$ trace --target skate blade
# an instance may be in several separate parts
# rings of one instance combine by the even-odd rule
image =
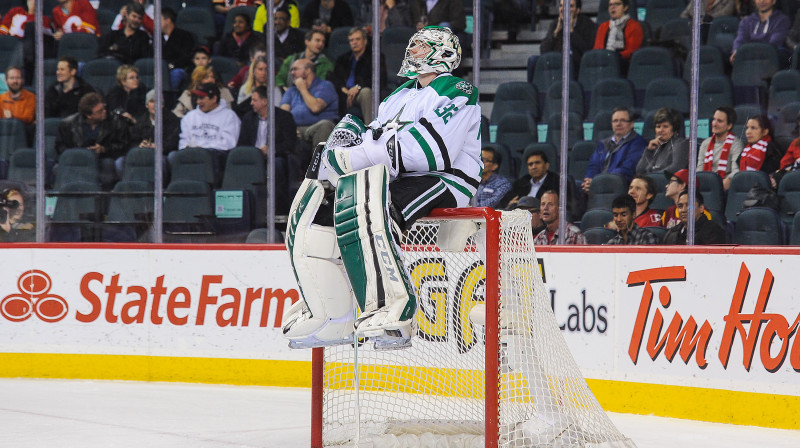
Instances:
[[[314,337],[302,339],[298,339],[290,340],[288,345],[290,349],[303,349],[327,347],[343,345],[353,345],[353,338],[351,334],[350,336],[339,340],[321,340]]]
[[[374,342],[374,350],[398,350],[408,348],[412,346],[411,337],[403,337],[401,330],[385,330],[383,335],[370,337]]]

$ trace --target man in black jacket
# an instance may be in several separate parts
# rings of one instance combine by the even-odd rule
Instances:
[[[540,150],[535,150],[530,153],[526,159],[526,163],[528,170],[528,174],[520,178],[513,183],[511,192],[512,198],[508,203],[509,208],[514,207],[521,198],[526,196],[530,196],[540,199],[545,192],[550,190],[559,191],[559,176],[549,170],[550,163],[546,154]]]
[[[348,38],[351,49],[351,53],[346,53],[337,58],[334,68],[333,82],[339,96],[339,115],[344,116],[352,106],[358,106],[361,110],[363,121],[369,124],[375,117],[372,105],[372,54],[369,48],[367,33],[363,28],[355,27],[348,32]],[[380,83],[382,89],[386,84],[386,71],[383,58],[381,56]]]
[[[85,95],[89,93],[96,92],[94,88],[77,76],[78,62],[72,57],[66,56],[59,59],[57,63],[56,76],[56,82],[48,88],[45,94],[45,115],[48,119],[52,117],[64,118],[77,112],[80,99]]]
[[[102,36],[98,48],[98,57],[111,57],[115,58],[124,64],[134,64],[136,60],[152,56],[152,48],[150,44],[150,39],[147,33],[140,29],[144,15],[144,8],[137,2],[131,2],[126,5],[125,25],[122,29],[110,32]]]
[[[305,34],[301,30],[289,26],[290,20],[290,14],[287,9],[281,8],[274,12],[275,50],[276,65],[280,65],[290,55],[303,51],[305,48]]]
[[[195,47],[195,41],[193,35],[188,31],[176,27],[176,12],[172,9],[168,7],[163,7],[161,19],[162,27],[162,33],[164,40],[162,47],[162,55],[163,59],[167,64],[170,71],[170,82],[173,90],[179,90],[182,82],[187,76],[186,70],[192,63],[193,50]]]
[[[725,232],[722,227],[711,221],[705,215],[704,199],[699,190],[696,194],[695,209],[695,245],[726,244],[726,239]],[[688,204],[688,191],[684,190],[680,194],[677,202],[677,206],[680,222],[669,230],[664,236],[663,244],[678,245],[685,245],[687,240]]]
[[[269,110],[273,110],[275,121],[275,168],[276,208],[280,214],[288,211],[291,199],[288,190],[289,184],[292,179],[299,180],[302,176],[302,165],[304,161],[297,155],[295,149],[297,141],[297,128],[292,114],[277,107],[270,108],[268,102],[268,94],[266,86],[257,86],[251,96],[252,110],[243,115],[237,146],[253,146],[259,148],[266,158],[270,150],[267,140],[268,116]]]

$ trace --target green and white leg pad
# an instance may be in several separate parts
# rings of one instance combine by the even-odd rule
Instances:
[[[362,313],[356,321],[356,336],[373,339],[376,349],[390,349],[409,347],[415,330],[414,315],[416,308],[416,298],[405,267],[400,256],[398,233],[392,231],[388,210],[389,198],[389,172],[386,166],[378,165],[343,175],[338,182],[334,207],[334,219],[338,245],[358,305]]]
[[[354,319],[352,292],[339,252],[335,230],[330,227],[313,224],[313,219],[324,199],[324,189],[320,180],[306,179],[302,184],[292,204],[286,236],[286,242],[295,276],[303,298],[288,309],[283,318],[283,334],[289,341],[289,348],[309,348],[353,343]]]

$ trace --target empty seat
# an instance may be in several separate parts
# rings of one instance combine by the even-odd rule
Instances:
[[[562,79],[562,54],[559,52],[549,52],[539,56],[536,60],[533,76],[533,82],[541,96],[545,94],[553,83],[559,83]]]
[[[740,46],[736,53],[731,74],[731,79],[734,89],[734,99],[736,104],[750,103],[764,105],[764,98],[767,93],[767,83],[780,68],[778,50],[769,43],[749,42]]]
[[[800,171],[791,171],[782,178],[778,186],[778,195],[780,202],[780,214],[783,221],[788,226],[800,212]]]
[[[116,58],[103,58],[101,59],[94,59],[87,62],[83,68],[81,78],[99,91],[100,95],[105,95],[117,84],[116,77],[117,70],[121,64]]]
[[[236,147],[231,150],[227,160],[221,188],[227,190],[240,190],[247,191],[247,199],[250,203],[250,210],[254,210],[255,225],[260,226],[265,222],[266,216],[267,191],[264,158],[263,153],[256,147]],[[276,200],[286,200],[286,198],[276,198]]]
[[[155,153],[153,149],[147,148],[134,147],[129,150],[125,158],[122,176],[122,181],[136,181],[145,182],[151,185],[155,184]]]
[[[742,204],[748,193],[755,184],[759,184],[767,189],[772,188],[769,179],[766,173],[759,171],[741,171],[733,175],[729,189],[727,193],[727,200],[725,208],[725,216],[727,220],[732,223],[737,223],[738,215],[742,208]]]
[[[12,181],[22,182],[31,186],[35,185],[36,181],[36,149],[28,148],[17,149],[12,153],[9,159],[8,173],[7,178]]]
[[[562,84],[558,83],[550,86],[546,93],[543,113],[543,117],[548,118],[555,114],[561,114],[562,108]],[[584,101],[583,90],[578,82],[574,81],[570,81],[569,86],[569,100],[568,104],[570,113],[576,113],[581,120],[584,115]]]
[[[153,184],[145,181],[129,180],[124,180],[117,183],[114,187],[108,205],[108,214],[102,225],[101,234],[102,241],[113,242],[136,242],[144,231],[152,222],[152,216],[154,207]]]
[[[508,114],[501,119],[497,126],[497,131],[496,142],[507,146],[511,151],[522,152],[528,144],[538,141],[537,136],[537,128],[533,118],[526,114],[512,113],[514,114]]]
[[[661,47],[643,47],[633,53],[630,61],[630,65],[627,78],[633,84],[637,98],[643,97],[644,92],[648,85],[653,79],[660,78],[667,78],[675,76],[671,53],[668,49]]]
[[[698,171],[696,175],[699,185],[699,191],[703,196],[705,208],[715,212],[722,213],[725,208],[725,193],[721,177],[716,172]]]
[[[657,35],[660,42],[677,44],[684,49],[690,49],[692,36],[690,20],[678,17],[679,14],[668,17],[661,18],[666,21],[659,25],[658,27],[654,26],[650,20],[650,13],[648,10],[647,21],[654,29],[658,29]],[[675,2],[672,0],[667,0],[675,4],[682,4],[682,2]],[[680,6],[681,9],[685,6]]]
[[[62,36],[58,44],[58,58],[69,56],[74,58],[80,62],[87,62],[96,58],[97,54],[98,40],[97,35],[79,32],[74,33],[67,33]]]
[[[178,12],[176,20],[177,27],[191,32],[194,34],[198,42],[203,45],[208,45],[210,39],[215,39],[215,30],[214,17],[210,8],[200,7],[192,7],[188,6]]]
[[[56,199],[52,220],[49,223],[49,241],[70,242],[94,241],[94,226],[103,216],[102,202],[97,197],[98,184],[89,182],[75,181],[63,184],[51,193]]]
[[[787,148],[795,136],[798,128],[798,113],[800,113],[800,101],[784,103],[781,108],[777,113],[774,122],[774,133],[780,148]]]
[[[583,124],[580,115],[570,112],[568,118],[567,147],[571,148],[579,141],[583,140]],[[561,148],[562,134],[561,135],[562,123],[562,114],[556,113],[550,116],[547,121],[548,128],[546,141],[552,144],[557,148]]]
[[[212,220],[214,216],[211,195],[211,189],[207,183],[194,180],[172,180],[165,191],[163,212],[164,230],[168,235],[179,235],[178,241],[190,241],[195,236],[206,236],[214,234]]]
[[[795,214],[792,220],[791,227],[789,244],[794,245],[800,245],[800,214]]]
[[[627,193],[627,182],[620,175],[604,173],[598,175],[593,178],[590,186],[587,203],[587,209],[602,209],[611,210],[611,204],[614,198],[622,194]]]
[[[666,23],[679,17],[685,7],[685,3],[682,1],[670,0],[647,0],[646,5],[646,12],[645,21],[653,30],[657,30],[666,24]]]
[[[568,174],[574,178],[577,182],[582,183],[587,171],[591,157],[595,150],[596,146],[596,141],[580,141],[575,144],[568,156]]]
[[[707,45],[713,46],[719,49],[721,53],[727,57],[731,54],[734,41],[738,32],[739,17],[735,16],[721,16],[713,19],[709,27]]]
[[[671,108],[679,112],[684,116],[688,116],[689,110],[689,89],[685,81],[679,78],[656,78],[649,83],[645,92],[644,100],[642,110],[645,114],[651,111],[655,111],[663,107]]]
[[[58,129],[62,118],[55,117],[45,118],[45,156],[48,161],[56,161],[59,156],[55,148],[55,143],[58,133]]]
[[[0,35],[0,73],[4,73],[7,68],[11,66],[23,66],[23,44],[22,40],[14,36],[8,35]]]
[[[800,73],[796,70],[782,70],[775,73],[770,83],[769,90],[769,99],[767,112],[771,115],[777,115],[783,107],[789,103],[800,101]]]
[[[703,78],[699,86],[698,99],[698,118],[711,118],[715,110],[721,106],[729,106],[733,104],[733,93],[731,84],[729,78],[724,75],[708,76]]]
[[[327,46],[325,53],[329,59],[335,62],[340,55],[350,52],[349,39],[348,34],[351,28],[352,27],[337,27],[332,30],[327,40]]]
[[[583,54],[580,64],[578,80],[587,96],[592,92],[596,84],[602,80],[618,78],[622,77],[622,71],[619,53],[613,51],[602,49],[597,50],[591,50]]]
[[[186,180],[193,180],[203,182],[209,185],[215,185],[216,181],[214,173],[213,153],[205,148],[187,147],[176,152],[171,156],[170,163],[171,182]]]
[[[620,78],[610,78],[598,82],[592,91],[589,111],[587,118],[594,120],[597,114],[604,112],[610,112],[617,107],[622,107],[633,108],[635,103],[634,90],[632,84],[628,80]]]
[[[614,219],[611,211],[606,209],[590,209],[585,212],[581,220],[580,228],[581,228],[582,233],[591,228],[603,227]]]
[[[218,70],[220,74],[222,82],[226,84],[232,80],[238,73],[240,69],[238,63],[234,58],[219,56],[214,56],[212,64],[214,68]]]
[[[94,190],[99,190],[98,169],[97,155],[94,152],[84,148],[72,148],[64,151],[60,156],[55,171],[55,176],[54,189],[59,190],[63,189],[65,185],[76,182],[88,183],[94,185]]]
[[[497,89],[491,114],[491,123],[496,124],[507,114],[512,113],[525,113],[534,118],[539,118],[538,107],[538,92],[535,86],[526,82],[506,82],[500,84]]]
[[[606,243],[616,235],[616,231],[610,229],[599,227],[595,227],[586,230],[583,234],[585,238],[587,244],[592,245],[602,245]]]
[[[150,89],[155,87],[155,63],[153,58],[140,58],[133,64],[138,68],[140,83]],[[169,90],[170,82],[170,76],[167,64],[162,64],[162,82],[165,90]]]
[[[258,228],[252,230],[248,235],[246,239],[245,243],[250,244],[261,244],[272,243],[269,239],[269,233],[268,229],[264,228]]]
[[[699,76],[699,80],[701,84],[706,78],[714,76],[726,76],[725,69],[724,57],[718,48],[710,45],[704,45],[700,47],[698,68]],[[683,74],[684,81],[690,82],[692,72],[691,67],[692,54],[691,50],[687,55],[684,65]]]
[[[0,161],[7,162],[11,154],[17,149],[27,147],[25,126],[23,122],[12,118],[0,119]]]
[[[745,245],[783,245],[783,228],[780,217],[776,211],[770,208],[760,207],[752,207],[741,211],[734,226],[733,243]]]

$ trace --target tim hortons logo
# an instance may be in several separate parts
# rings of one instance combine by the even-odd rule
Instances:
[[[732,348],[738,339],[742,347],[742,365],[749,372],[758,347],[758,358],[765,369],[773,373],[779,370],[788,357],[794,371],[800,371],[800,338],[796,334],[800,324],[800,313],[791,325],[783,314],[765,313],[774,281],[774,276],[768,268],[765,272],[753,313],[743,313],[743,305],[751,276],[746,264],[742,263],[728,314],[723,317],[725,324],[718,356],[723,368],[727,369]],[[707,351],[713,331],[711,324],[706,320],[700,327],[692,315],[686,319],[677,311],[662,334],[662,329],[666,320],[664,312],[657,307],[651,316],[654,295],[653,283],[685,281],[686,271],[684,266],[672,266],[630,272],[627,281],[628,287],[644,285],[643,291],[629,345],[628,353],[633,363],[637,363],[643,340],[647,335],[646,353],[654,362],[662,352],[670,363],[677,353],[687,365],[693,354],[697,365],[703,370],[708,366]],[[659,288],[658,301],[665,312],[672,304],[670,288],[665,284]]]
[[[0,301],[0,315],[13,322],[26,321],[33,313],[44,322],[57,322],[64,318],[69,310],[66,300],[61,296],[51,293],[52,281],[48,274],[40,270],[30,270],[21,274],[17,282],[18,292],[8,295]]]

